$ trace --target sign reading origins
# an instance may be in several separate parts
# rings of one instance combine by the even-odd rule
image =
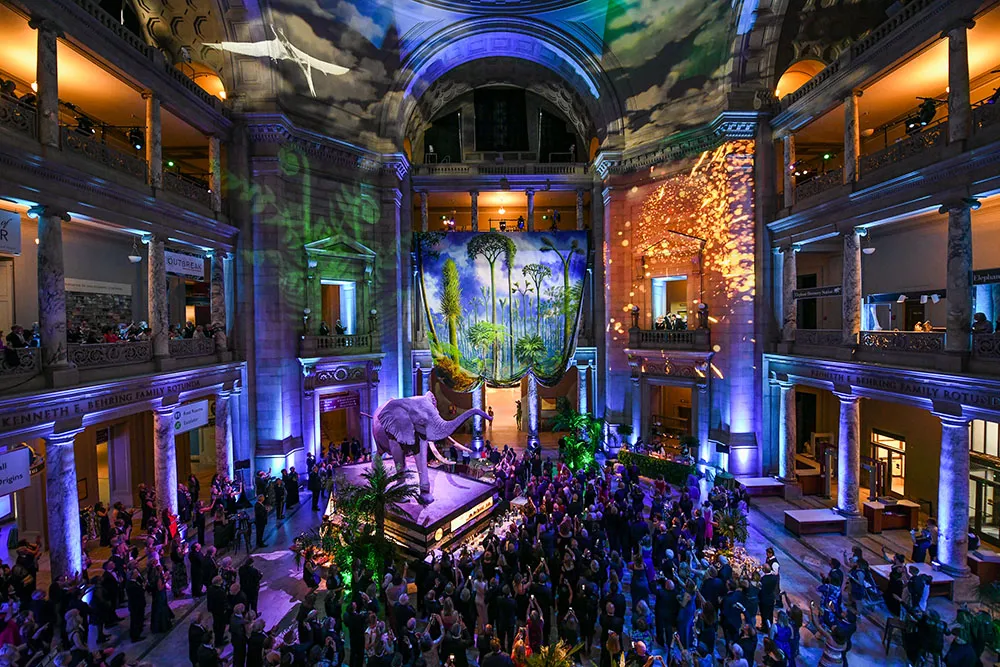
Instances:
[[[202,400],[192,403],[186,404],[179,406],[174,412],[174,422],[175,434],[179,434],[208,424],[209,418],[209,404],[208,400]]]
[[[18,256],[21,254],[21,217],[19,213],[6,211],[0,211],[0,253],[8,254]]]
[[[800,299],[834,297],[839,297],[842,293],[842,286],[837,285],[835,286],[829,286],[809,288],[797,289],[793,291],[793,299]]]
[[[30,464],[31,456],[29,448],[25,447],[21,447],[0,454],[0,496],[4,496],[29,486],[31,482]]]
[[[349,392],[351,393],[340,394],[324,397],[320,399],[320,412],[326,412],[340,409],[351,408],[356,408],[360,407],[360,398],[357,392]]]
[[[190,277],[199,279],[203,279],[205,275],[204,258],[171,251],[164,251],[166,272],[171,274]]]

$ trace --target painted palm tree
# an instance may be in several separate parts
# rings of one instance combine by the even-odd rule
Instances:
[[[415,243],[415,260],[419,283],[420,295],[425,308],[427,303],[426,297],[427,293],[424,278],[424,265],[426,261],[431,261],[440,257],[440,253],[437,249],[438,244],[445,236],[445,232],[419,232],[414,235]],[[428,316],[428,326],[431,340],[436,344],[437,338],[433,317]]]
[[[512,275],[514,268],[514,261],[516,253],[516,245],[508,237],[504,237],[508,242],[507,247],[505,252],[504,263],[507,273],[508,301],[507,305],[509,334],[508,339],[508,355],[509,375],[513,377],[514,371],[513,367],[514,363],[514,322],[513,317],[514,295],[512,288]]]
[[[506,259],[510,254],[510,248],[513,248],[513,241],[505,235],[498,232],[490,232],[474,235],[467,244],[467,251],[468,259],[474,264],[478,257],[482,256],[488,263],[490,267],[490,286],[491,324],[495,326],[497,322],[496,317],[496,305],[497,299],[495,283],[495,270],[497,261],[502,257]],[[497,372],[497,364],[498,350],[494,344],[493,357],[493,373],[495,378]]]
[[[445,316],[448,328],[450,352],[455,364],[460,364],[460,354],[458,346],[458,322],[462,312],[460,281],[456,263],[450,258],[445,261],[442,272],[444,287],[441,302],[441,309]]]
[[[350,487],[348,492],[360,512],[373,517],[376,540],[380,543],[385,543],[385,520],[387,511],[403,514],[402,506],[409,501],[418,501],[420,496],[419,485],[408,482],[409,470],[396,471],[386,468],[381,457],[376,456],[371,468],[363,474],[364,484]]]
[[[563,317],[564,331],[563,344],[564,350],[569,348],[572,331],[572,325],[570,317],[570,285],[569,270],[573,255],[582,252],[577,239],[573,239],[569,249],[562,251],[557,249],[551,237],[543,236],[542,240],[541,252],[552,252],[558,256],[563,266]]]
[[[541,363],[545,358],[547,351],[544,342],[540,336],[536,335],[530,335],[520,338],[517,342],[515,349],[515,353],[519,361],[528,367],[532,368]]]
[[[524,312],[525,296],[531,292],[531,287],[526,280],[523,286],[520,282],[516,281],[513,284],[513,292],[519,299],[519,313],[522,331],[520,332],[522,335],[526,333],[525,328],[526,316]]]
[[[552,273],[550,267],[540,264],[529,264],[522,269],[523,275],[534,283],[534,289],[536,296],[536,335],[540,334],[541,308],[540,300],[542,295],[541,286],[546,277],[550,277]]]
[[[506,333],[505,328],[500,325],[495,325],[485,321],[477,323],[470,328],[466,335],[468,342],[479,354],[479,358],[481,362],[481,373],[485,368],[486,360],[489,350],[494,349]],[[494,367],[495,365],[495,355],[494,357]]]

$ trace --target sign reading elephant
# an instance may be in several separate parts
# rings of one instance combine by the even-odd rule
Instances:
[[[442,418],[438,410],[435,396],[429,392],[423,395],[389,400],[376,410],[372,420],[374,438],[379,456],[390,454],[398,471],[405,470],[405,459],[409,453],[413,452],[418,472],[421,504],[429,504],[433,499],[430,490],[427,459],[429,447],[434,447],[434,443],[445,440],[452,440],[452,434],[472,417],[477,416],[492,420],[490,416],[480,409],[472,409],[450,421]]]

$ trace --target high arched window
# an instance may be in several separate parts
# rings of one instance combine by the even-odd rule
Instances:
[[[825,64],[818,60],[812,59],[804,59],[795,62],[787,68],[778,81],[775,91],[775,95],[779,99],[794,92],[825,68]]]

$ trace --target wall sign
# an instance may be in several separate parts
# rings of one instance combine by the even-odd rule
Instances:
[[[171,251],[164,251],[166,268],[166,272],[176,275],[191,277],[199,279],[203,279],[205,274],[204,258]]]
[[[31,453],[28,447],[21,447],[0,454],[0,497],[30,486],[31,480],[30,464],[31,460]]]
[[[70,292],[83,293],[102,294],[131,297],[133,292],[132,286],[128,284],[90,280],[66,277],[64,281],[65,285],[65,291]]]
[[[208,400],[202,400],[196,402],[179,406],[174,413],[174,424],[175,434],[183,433],[196,428],[207,425],[209,420],[209,404]]]
[[[890,375],[883,369],[878,372],[864,373],[809,368],[805,370],[793,369],[788,373],[833,383],[837,385],[849,385],[855,387],[928,399],[934,401],[945,401],[965,405],[996,410],[1000,408],[1000,391],[976,390],[965,384],[959,384],[945,380],[934,380],[926,382]]]
[[[799,299],[837,297],[841,296],[842,292],[842,286],[838,285],[834,286],[830,286],[807,288],[793,290],[793,299]]]
[[[8,254],[18,256],[21,254],[21,217],[19,213],[6,211],[0,211],[0,253]]]
[[[360,407],[360,400],[359,395],[355,392],[343,394],[320,398],[320,412],[326,412],[339,409],[354,408]]]
[[[994,268],[992,269],[985,269],[973,271],[972,282],[973,285],[979,285],[995,283],[1000,283],[1000,268]]]

